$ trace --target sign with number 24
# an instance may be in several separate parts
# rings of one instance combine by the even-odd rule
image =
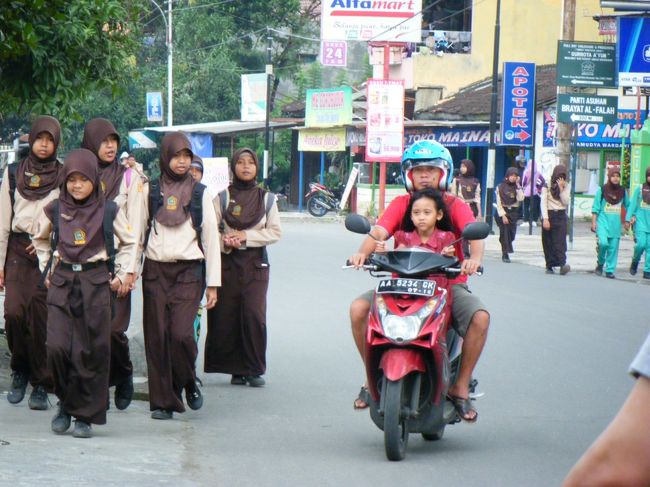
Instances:
[[[321,41],[321,62],[323,66],[346,67],[347,63],[347,42],[343,41],[325,41]]]

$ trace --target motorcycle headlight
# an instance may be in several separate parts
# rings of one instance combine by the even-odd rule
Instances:
[[[377,305],[385,336],[391,340],[399,343],[411,341],[417,338],[419,332],[422,325],[435,310],[438,303],[437,299],[434,298],[427,301],[425,305],[412,315],[404,316],[400,316],[392,314],[388,311],[383,300],[377,302]]]

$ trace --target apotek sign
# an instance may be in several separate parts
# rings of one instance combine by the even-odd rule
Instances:
[[[503,83],[501,127],[501,145],[531,146],[534,140],[533,127],[535,112],[535,63],[528,63],[505,62],[503,70]]]

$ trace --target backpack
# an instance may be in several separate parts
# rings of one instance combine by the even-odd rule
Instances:
[[[202,233],[203,211],[203,196],[206,186],[198,182],[193,189],[189,209],[193,227],[196,233],[199,247],[203,253],[202,241],[201,239]],[[145,234],[144,247],[146,249],[153,224],[154,219],[159,209],[163,203],[163,196],[161,192],[159,179],[149,181],[149,191],[148,206],[149,214],[148,227]]]
[[[106,201],[105,206],[102,226],[106,251],[108,255],[108,268],[111,275],[114,275],[115,269],[115,259],[116,251],[114,241],[114,237],[113,224],[118,211],[118,205],[113,201]],[[60,233],[59,228],[59,199],[53,201],[53,219],[52,223],[53,227],[51,242],[51,256],[45,269],[42,276],[44,280],[47,275],[52,265],[54,252],[58,246]]]
[[[9,183],[9,188],[11,204],[12,212],[14,207],[15,201],[16,179],[16,175],[18,163],[12,163],[7,166]]]
[[[218,194],[220,204],[222,218],[225,214],[227,209],[229,197],[228,189],[225,189]],[[276,195],[271,192],[267,192],[265,196],[265,214],[268,220],[268,215],[274,204],[276,200]],[[219,231],[223,233],[224,227],[223,220],[221,221]]]

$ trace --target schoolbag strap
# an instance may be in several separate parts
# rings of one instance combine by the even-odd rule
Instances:
[[[276,194],[271,192],[267,192],[266,195],[266,203],[265,212],[267,219],[270,212],[272,208],[276,201]]]
[[[41,275],[39,282],[38,287],[43,288],[45,287],[45,281],[53,265],[54,253],[57,249],[59,238],[59,200],[55,199],[52,203],[52,232],[50,242],[51,253],[45,268]]]
[[[193,189],[190,204],[190,214],[192,221],[192,225],[196,233],[198,245],[203,253],[202,240],[201,241],[202,234],[203,210],[203,196],[206,186],[198,182]]]
[[[220,201],[221,217],[221,221],[220,221],[218,230],[221,234],[225,231],[225,224],[224,220],[229,198],[229,193],[227,188],[222,191],[218,193],[219,203]]]
[[[108,266],[110,274],[113,275],[115,271],[115,258],[116,252],[114,238],[114,231],[113,226],[118,210],[117,204],[113,201],[106,201],[103,219],[103,231],[105,246],[108,256]]]
[[[8,172],[9,184],[10,196],[12,211],[13,213],[13,209],[15,202],[16,178],[18,163],[12,163],[7,166]]]
[[[145,251],[154,222],[155,217],[159,208],[160,208],[162,201],[162,197],[160,189],[160,181],[157,179],[149,181],[148,213],[149,211],[148,223],[147,228],[145,233],[144,246]]]

